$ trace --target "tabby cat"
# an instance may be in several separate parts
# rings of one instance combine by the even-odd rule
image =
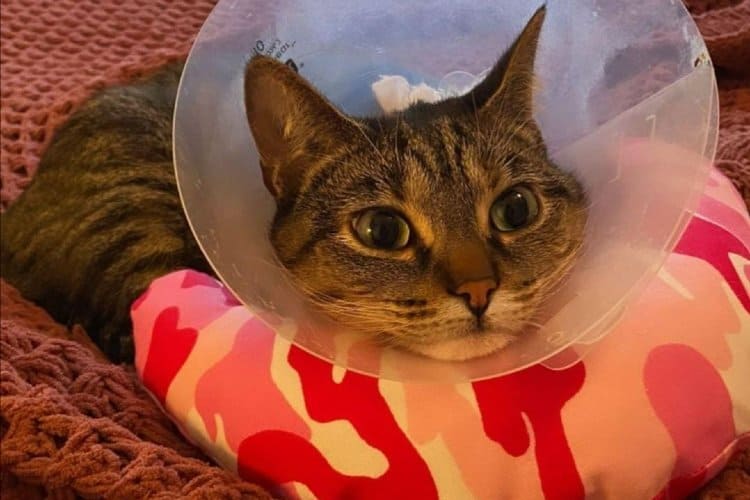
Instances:
[[[269,234],[278,257],[313,306],[381,342],[440,359],[466,359],[496,351],[519,334],[571,266],[581,246],[586,217],[585,196],[579,183],[552,163],[532,114],[532,82],[536,47],[545,13],[542,7],[485,79],[468,94],[433,104],[419,103],[396,115],[374,118],[345,116],[292,69],[272,59],[257,55],[248,63],[245,76],[245,102],[248,121],[257,146],[265,185],[276,200],[277,210]],[[82,324],[104,351],[114,360],[132,360],[129,306],[154,278],[184,267],[210,272],[185,220],[173,176],[171,150],[171,121],[180,69],[176,65],[143,82],[104,91],[85,105],[58,131],[27,191],[2,217],[2,275],[61,322]]]

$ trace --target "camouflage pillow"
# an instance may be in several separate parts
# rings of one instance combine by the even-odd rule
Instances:
[[[654,279],[613,330],[595,345],[584,360],[559,371],[538,365],[513,374],[473,383],[454,384],[393,382],[344,370],[305,352],[274,332],[294,324],[265,325],[212,278],[187,269],[158,279],[133,307],[137,351],[136,367],[145,384],[185,434],[229,470],[289,497],[348,498],[653,498],[680,497],[704,484],[723,467],[735,450],[750,443],[750,221],[742,201],[725,178],[713,170],[699,207],[678,245]]]

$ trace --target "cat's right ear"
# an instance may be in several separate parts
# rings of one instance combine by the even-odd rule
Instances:
[[[501,116],[526,124],[532,122],[533,111],[534,67],[539,38],[546,14],[546,6],[542,5],[533,15],[519,36],[491,70],[485,79],[464,97],[466,104],[477,110],[479,118],[490,126],[498,121]]]
[[[295,196],[305,178],[313,174],[320,158],[333,148],[352,140],[357,134],[356,124],[349,118],[334,107],[331,103],[290,67],[272,58],[264,56],[255,56],[246,67],[244,87],[247,118],[258,150],[265,185],[277,201]]]

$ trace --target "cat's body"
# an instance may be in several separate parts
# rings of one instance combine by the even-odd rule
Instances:
[[[45,308],[56,319],[65,324],[81,324],[109,357],[116,359],[132,359],[129,312],[132,301],[144,291],[154,278],[180,268],[210,270],[187,225],[176,188],[172,160],[171,123],[181,65],[175,65],[142,82],[106,90],[89,101],[59,129],[42,159],[34,180],[24,193],[2,216],[1,256],[3,277],[19,289],[24,296]]]
[[[249,123],[259,153],[265,184],[277,202],[277,212],[268,234],[278,257],[314,307],[383,342],[442,359],[465,359],[497,350],[523,331],[539,306],[568,271],[580,247],[585,219],[585,198],[577,181],[550,162],[541,134],[532,117],[532,83],[534,56],[544,13],[541,9],[483,82],[465,96],[434,104],[419,104],[393,117],[358,119],[344,115],[290,68],[270,59],[256,56],[248,65],[245,77],[245,103]],[[2,252],[3,276],[65,323],[82,323],[111,358],[131,358],[129,306],[154,278],[183,267],[209,270],[186,224],[178,197],[171,162],[171,122],[178,72],[174,67],[143,83],[104,92],[85,106],[58,132],[27,192],[3,216]]]

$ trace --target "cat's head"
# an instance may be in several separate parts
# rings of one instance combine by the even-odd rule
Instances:
[[[258,150],[265,183],[278,205],[269,235],[278,257],[313,304],[337,320],[382,342],[441,359],[465,359],[494,352],[524,330],[540,305],[570,269],[581,246],[586,215],[584,193],[577,181],[550,162],[543,139],[531,113],[534,58],[545,11],[540,9],[482,83],[465,96],[433,104],[418,104],[398,115],[376,119],[358,119],[344,115],[290,68],[267,57],[254,57],[247,66],[245,88],[247,115]]]

